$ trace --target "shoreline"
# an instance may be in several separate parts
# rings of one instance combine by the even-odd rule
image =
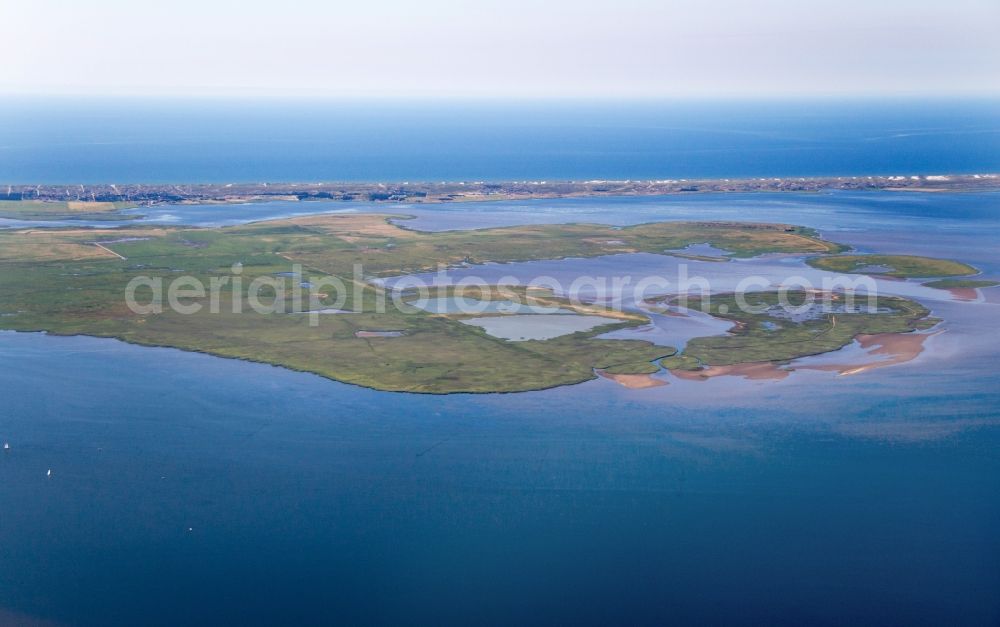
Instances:
[[[4,193],[0,191],[0,201],[87,202],[115,202],[146,206],[165,204],[220,204],[277,201],[315,201],[432,204],[513,200],[625,196],[645,196],[722,193],[857,191],[891,191],[935,193],[1000,191],[1000,173],[981,173],[977,174],[897,175],[695,179],[548,181],[367,182],[300,182],[197,184],[8,184]]]

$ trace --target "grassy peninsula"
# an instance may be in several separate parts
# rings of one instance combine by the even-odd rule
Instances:
[[[909,255],[852,254],[809,258],[806,263],[816,268],[833,272],[878,275],[902,278],[949,277],[974,275],[980,273],[977,269],[964,263],[951,260]]]

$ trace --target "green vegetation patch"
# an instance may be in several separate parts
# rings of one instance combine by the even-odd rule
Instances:
[[[141,216],[129,215],[122,215],[118,212],[123,209],[135,207],[133,203],[113,202],[68,201],[63,202],[28,200],[0,200],[0,218],[41,221],[81,220],[100,221],[119,221],[136,219]]]
[[[951,260],[908,255],[843,255],[815,257],[806,260],[809,265],[816,268],[833,272],[891,276],[899,278],[962,276],[978,274],[978,269],[960,262]]]
[[[606,340],[595,337],[607,331],[645,323],[641,317],[618,314],[601,327],[544,341],[507,342],[448,317],[415,310],[399,311],[390,303],[383,313],[375,311],[380,288],[353,278],[352,263],[359,258],[379,259],[382,268],[416,267],[440,245],[447,260],[459,246],[453,238],[418,235],[386,224],[383,217],[367,217],[320,228],[291,222],[272,222],[222,229],[171,228],[57,229],[0,232],[0,328],[112,337],[139,344],[171,347],[279,365],[381,390],[430,393],[526,391],[577,383],[595,378],[595,368],[636,374],[657,369],[652,363],[675,350],[636,340]],[[181,275],[191,275],[207,285],[214,279],[232,278],[235,263],[244,287],[256,278],[286,275],[295,262],[305,262],[302,279],[339,278],[348,289],[346,301],[335,305],[362,313],[318,315],[315,326],[302,313],[234,313],[231,283],[222,289],[220,313],[208,311],[208,298],[194,299],[206,308],[188,316],[170,311],[138,315],[124,304],[125,285],[138,274],[162,280],[165,286]],[[404,331],[400,337],[357,337],[358,330],[389,329]],[[538,293],[532,300],[562,307],[563,301]],[[410,238],[420,240],[412,250],[403,244]],[[490,234],[490,240],[502,241],[502,234]],[[149,298],[144,291],[137,296],[144,304]],[[334,306],[332,294],[321,305]],[[525,241],[519,254],[530,255]],[[466,249],[460,252],[470,256],[478,251]]]
[[[631,375],[652,374],[658,372],[660,368],[655,361],[643,361],[638,362],[613,365],[602,369],[605,373],[615,375],[619,374],[626,375]],[[668,349],[660,352],[668,352],[672,349]]]
[[[988,288],[1000,285],[997,281],[987,280],[963,279],[941,279],[924,283],[924,286],[941,289],[974,288]]]
[[[660,365],[664,368],[672,370],[697,370],[702,367],[702,363],[696,358],[686,353],[672,355],[659,361]]]
[[[841,294],[830,295],[829,306],[823,299],[824,295],[801,292],[788,292],[787,302],[802,311],[789,312],[781,306],[778,291],[745,294],[745,303],[751,311],[744,311],[736,295],[715,295],[705,305],[706,313],[735,322],[736,326],[728,335],[694,338],[687,345],[682,353],[661,362],[667,369],[696,370],[703,366],[718,366],[757,362],[785,362],[797,358],[837,350],[850,343],[856,335],[865,334],[908,332],[925,328],[937,321],[928,317],[929,311],[918,303],[901,297],[881,296],[869,300],[866,296],[858,295],[853,305]],[[702,302],[697,299],[690,299],[689,308],[701,308]]]

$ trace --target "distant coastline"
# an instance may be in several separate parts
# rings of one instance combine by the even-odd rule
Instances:
[[[693,193],[812,192],[835,190],[867,191],[874,190],[923,192],[967,192],[1000,190],[1000,173],[971,174],[707,179],[549,181],[500,181],[406,182],[258,183],[200,184],[8,185],[5,191],[0,188],[0,200],[123,202],[145,205],[170,203],[191,204],[259,202],[266,201],[365,201],[421,204],[600,196],[646,196]]]

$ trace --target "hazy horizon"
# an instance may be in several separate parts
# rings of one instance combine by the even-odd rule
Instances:
[[[774,0],[758,3],[626,0],[613,6],[591,1],[536,4],[491,0],[474,5],[438,0],[415,5],[396,0],[334,5],[311,0],[274,3],[255,0],[240,3],[181,0],[168,6],[139,6],[120,0],[99,0],[84,5],[63,0],[42,0],[32,3],[7,3],[0,8],[0,19],[9,26],[0,42],[0,93],[8,95],[53,95],[370,98],[661,99],[719,98],[1000,96],[1000,40],[993,32],[1000,21],[1000,5],[983,0],[959,0],[946,6],[930,1],[882,3]]]

